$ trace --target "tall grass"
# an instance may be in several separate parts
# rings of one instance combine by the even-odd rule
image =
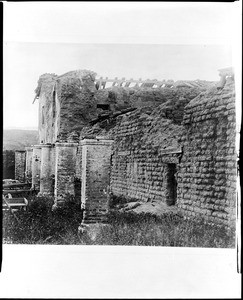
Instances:
[[[158,217],[148,214],[120,213],[114,213],[110,215],[110,221],[111,227],[104,227],[99,234],[93,244],[108,245],[132,245],[155,246],[197,247],[215,247],[230,248],[234,247],[234,231],[223,226],[213,226],[204,223],[203,219],[196,222],[192,220],[184,220],[181,216],[167,213],[160,217]]]
[[[53,201],[47,198],[36,198],[31,201],[27,211],[20,211],[16,213],[20,223],[9,213],[4,212],[3,227],[3,237],[5,242],[28,244],[71,244],[94,245],[132,245],[155,246],[197,247],[212,247],[231,248],[235,246],[235,233],[233,229],[228,229],[223,226],[214,226],[204,223],[203,219],[196,221],[183,219],[180,215],[176,215],[171,213],[166,213],[160,217],[157,217],[149,214],[121,213],[113,210],[109,215],[109,220],[110,226],[101,226],[94,240],[87,234],[78,234],[78,228],[82,219],[82,213],[79,206],[72,201],[67,201],[63,207],[53,211],[51,209]]]
[[[4,212],[3,217],[3,240],[14,243],[25,244],[47,244],[45,243],[62,244],[71,243],[71,240],[67,241],[66,242],[65,237],[68,232],[74,236],[82,219],[82,213],[80,210],[80,206],[71,200],[67,200],[63,207],[59,208],[52,212],[53,199],[44,197],[35,197],[30,200],[27,211],[19,211],[14,213],[18,219],[19,223],[10,212]]]

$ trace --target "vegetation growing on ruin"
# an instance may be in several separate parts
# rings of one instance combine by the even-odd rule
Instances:
[[[227,229],[223,226],[218,227],[206,224],[202,221],[196,222],[192,220],[186,220],[178,215],[167,213],[160,217],[157,217],[150,214],[121,213],[114,211],[110,213],[109,218],[110,226],[102,227],[94,240],[88,234],[78,235],[78,228],[82,219],[82,213],[78,205],[71,200],[67,201],[63,208],[61,208],[56,211],[51,210],[53,200],[49,198],[35,198],[31,200],[27,211],[20,211],[15,213],[19,222],[8,212],[3,212],[3,243],[31,244],[71,244],[94,245],[132,245],[155,246],[194,247],[211,247],[232,248],[235,244],[235,236],[233,230]]]

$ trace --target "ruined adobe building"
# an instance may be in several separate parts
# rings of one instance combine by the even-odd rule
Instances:
[[[193,81],[171,81],[110,79],[96,78],[96,73],[89,71],[73,71],[60,76],[53,74],[44,74],[39,78],[35,100],[39,106],[39,145],[26,149],[25,175],[32,180],[32,186],[40,190],[41,194],[55,194],[55,206],[61,205],[67,196],[75,198],[84,210],[84,223],[104,221],[109,210],[109,195],[114,195],[143,201],[156,200],[165,205],[176,205],[185,216],[192,217],[202,216],[209,222],[232,225],[235,220],[236,193],[235,106],[234,76],[231,69],[220,70],[221,82]],[[111,83],[111,87],[106,87],[107,83]]]

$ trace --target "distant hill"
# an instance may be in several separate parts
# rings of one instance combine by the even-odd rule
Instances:
[[[36,130],[31,130],[11,129],[5,129],[3,132],[3,150],[24,150],[25,147],[33,145],[38,144],[38,131]]]

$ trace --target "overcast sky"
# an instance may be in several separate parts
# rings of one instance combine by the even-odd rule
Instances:
[[[209,3],[205,4],[177,4],[131,2],[117,3],[66,3],[61,2],[45,3],[39,2],[27,3],[9,3],[5,4],[4,24],[4,128],[16,127],[21,128],[37,128],[38,120],[37,111],[39,105],[32,103],[39,76],[44,73],[55,73],[59,75],[72,70],[83,69],[89,69],[96,72],[99,76],[151,79],[193,80],[197,79],[208,80],[218,80],[218,69],[234,65],[234,49],[232,50],[233,39],[232,30],[235,11],[226,4]]]

